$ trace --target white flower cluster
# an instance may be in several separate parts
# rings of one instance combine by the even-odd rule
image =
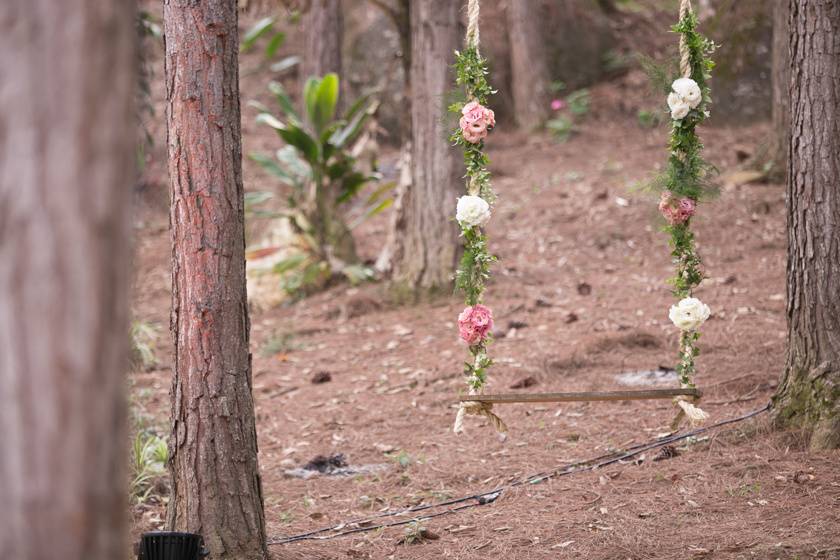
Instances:
[[[687,332],[696,331],[709,317],[711,313],[709,306],[703,303],[697,298],[689,297],[683,299],[670,308],[669,315],[670,320],[680,329]]]
[[[482,198],[478,196],[467,195],[459,198],[457,203],[456,214],[456,219],[462,227],[472,227],[476,226],[483,227],[489,220],[491,216],[490,207],[488,203]]]
[[[697,83],[693,80],[689,78],[679,78],[672,83],[672,91],[668,96],[667,100],[671,113],[672,119],[679,120],[687,116],[691,109],[696,108],[702,100],[702,93]]]

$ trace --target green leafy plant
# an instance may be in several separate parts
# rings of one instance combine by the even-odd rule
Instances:
[[[275,61],[278,52],[286,40],[286,33],[277,29],[277,16],[269,16],[259,20],[244,34],[240,46],[240,51],[244,53],[251,51],[260,43],[264,43],[263,49],[264,61],[270,64],[269,68],[272,72],[279,73],[287,70],[300,63],[301,59],[297,56],[288,56]]]
[[[142,429],[136,435],[132,443],[130,462],[131,475],[130,488],[130,494],[133,500],[140,504],[145,503],[150,499],[165,481],[166,472],[165,467],[168,460],[168,447],[165,439],[159,437],[153,433]]]
[[[573,92],[566,97],[566,101],[568,105],[570,113],[576,116],[581,117],[587,114],[589,110],[590,100],[590,95],[588,89],[581,89]]]
[[[566,142],[577,130],[577,123],[584,118],[589,111],[590,103],[590,95],[588,89],[580,89],[571,93],[563,99],[555,99],[552,103],[552,107],[555,111],[555,116],[544,124],[546,128],[558,142]],[[556,90],[559,92],[565,87],[562,82],[557,85]]]
[[[364,143],[370,141],[366,126],[379,104],[371,94],[364,95],[351,104],[342,116],[336,115],[339,96],[339,77],[332,73],[320,78],[309,78],[303,89],[304,112],[299,113],[288,95],[279,83],[273,82],[268,86],[283,114],[282,119],[275,116],[265,106],[254,104],[261,110],[256,122],[271,127],[286,144],[272,156],[252,153],[251,158],[288,188],[285,208],[279,212],[261,211],[264,217],[281,217],[288,220],[299,241],[291,256],[276,264],[275,271],[283,276],[284,288],[291,294],[310,287],[319,287],[336,274],[342,274],[354,283],[370,277],[371,273],[359,265],[352,230],[369,218],[380,213],[392,204],[391,192],[395,183],[382,183],[361,199],[364,187],[380,178],[372,161],[370,171],[363,171],[357,159]],[[249,202],[253,214],[271,195],[251,194]]]
[[[574,131],[574,121],[570,118],[559,114],[558,116],[546,122],[546,127],[559,142],[564,142],[568,140]]]

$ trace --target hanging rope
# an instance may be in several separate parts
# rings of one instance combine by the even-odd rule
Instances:
[[[691,78],[692,70],[691,72],[690,55],[685,35],[681,33],[679,46],[680,54],[680,70],[683,78]],[[681,22],[687,15],[692,13],[691,0],[681,0],[679,10],[679,18]]]
[[[479,10],[480,12],[479,0],[468,0],[468,7],[467,14],[468,18],[466,36],[466,43],[468,47],[472,47],[478,50],[479,44]]]
[[[700,425],[709,418],[708,414],[696,405],[700,401],[700,396],[676,396],[673,401],[679,410],[671,425],[671,430],[677,430],[682,422],[683,418],[687,418],[692,426]],[[683,332],[680,336],[679,346],[681,355],[693,351],[687,340],[687,334]],[[681,379],[680,385],[682,389],[694,388],[694,384]]]

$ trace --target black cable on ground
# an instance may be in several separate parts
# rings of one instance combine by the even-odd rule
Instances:
[[[646,451],[662,447],[686,439],[700,435],[718,428],[747,420],[771,409],[771,402],[763,407],[741,416],[682,433],[674,434],[632,446],[623,451],[619,451],[602,455],[593,459],[567,464],[545,472],[539,473],[514,481],[491,490],[458,498],[396,510],[383,512],[366,518],[358,519],[300,534],[269,539],[267,545],[281,545],[306,540],[327,540],[348,535],[410,524],[456,513],[463,510],[492,503],[506,490],[527,484],[535,484],[575,473],[593,471],[635,457]],[[436,512],[420,515],[414,515],[407,519],[387,523],[371,524],[376,520],[450,506],[461,505]]]

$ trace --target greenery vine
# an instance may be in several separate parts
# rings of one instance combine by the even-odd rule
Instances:
[[[484,111],[486,130],[480,140],[469,137],[464,129],[463,118],[461,126],[453,131],[450,138],[453,144],[463,149],[467,198],[478,197],[486,202],[488,217],[490,208],[496,199],[491,186],[491,174],[487,168],[489,160],[484,150],[484,137],[495,124],[493,113],[485,107],[488,99],[495,92],[488,82],[487,60],[479,53],[477,46],[469,45],[462,51],[456,51],[454,66],[457,84],[465,89],[466,101],[453,103],[448,110],[459,115],[477,103],[477,110]],[[497,259],[489,251],[487,236],[482,225],[459,221],[464,241],[464,251],[455,278],[456,288],[464,294],[467,307],[461,317],[471,309],[481,308],[488,314],[489,324],[484,326],[483,334],[468,343],[471,359],[464,364],[464,372],[471,391],[480,391],[486,383],[487,370],[493,363],[487,352],[487,347],[492,341],[492,315],[489,309],[481,305],[491,266]],[[463,322],[459,316],[459,325]]]
[[[682,85],[699,89],[700,98],[683,117],[671,102],[671,97],[687,90],[677,91],[679,79],[668,85],[669,103],[672,113],[668,160],[665,173],[654,181],[654,186],[663,192],[659,206],[669,223],[663,229],[670,237],[671,254],[675,267],[675,276],[669,280],[675,296],[680,300],[691,297],[704,278],[701,259],[696,247],[695,236],[691,228],[691,219],[696,204],[715,195],[716,191],[710,180],[716,169],[702,158],[703,145],[695,129],[709,117],[709,108],[712,102],[709,82],[714,65],[711,57],[716,45],[697,31],[698,19],[689,8],[671,30],[681,36],[681,47],[687,55],[688,75],[684,72]],[[694,387],[695,361],[700,352],[697,343],[701,335],[695,328],[681,328],[679,357],[676,368],[681,384],[686,387]],[[675,105],[681,100],[678,95]],[[685,210],[680,215],[680,206]]]

